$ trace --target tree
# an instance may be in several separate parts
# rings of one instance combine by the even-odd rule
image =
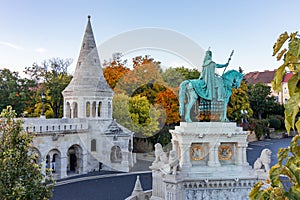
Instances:
[[[163,79],[168,85],[169,86],[175,89],[175,88],[179,88],[180,83],[184,81],[185,79],[186,81],[186,77],[177,70],[179,68],[170,68],[166,69],[166,70],[162,72],[162,75]]]
[[[299,142],[300,138],[300,134],[298,133],[292,140],[289,147],[279,149],[278,154],[278,163],[271,168],[269,174],[270,180],[265,181],[270,185],[265,189],[260,189],[264,184],[262,181],[258,182],[250,192],[250,199],[291,199],[295,200],[300,199],[300,146]],[[295,124],[296,117],[299,112],[300,98],[300,39],[296,32],[289,35],[286,33],[281,34],[273,47],[273,56],[277,56],[277,60],[281,60],[282,56],[284,62],[277,70],[272,84],[275,91],[280,91],[280,85],[283,79],[285,73],[285,69],[288,68],[294,74],[288,83],[289,92],[290,98],[285,106],[285,125],[289,134],[291,127],[293,130],[295,126],[299,133],[300,128],[300,118]],[[290,182],[291,187],[286,189],[284,187],[282,181],[282,176],[286,177]],[[285,48],[280,51],[283,45],[288,40],[288,49]]]
[[[249,100],[247,92],[248,92],[248,87],[244,80],[241,83],[240,87],[236,89],[234,87],[232,90],[232,94],[230,100],[228,104],[227,110],[227,114],[229,119],[238,122],[240,122],[243,117],[246,117],[244,118],[249,119],[253,114],[253,110],[251,109]],[[241,112],[243,110],[247,111],[247,115],[243,116]]]
[[[130,69],[125,67],[127,60],[122,61],[122,54],[120,53],[115,53],[114,52],[113,57],[110,61],[106,61],[105,59],[103,66],[104,66],[104,71],[103,71],[105,79],[111,88],[114,89],[119,80],[127,73],[131,70]]]
[[[148,137],[154,135],[159,129],[159,123],[160,111],[150,104],[146,97],[137,96],[131,97],[126,96],[128,95],[122,94],[115,94],[113,101],[113,116],[120,124],[134,132],[136,137]]]
[[[47,109],[47,104],[53,113],[53,118],[59,118],[63,116],[63,99],[62,92],[70,82],[72,78],[72,76],[68,74],[67,70],[73,60],[69,59],[53,58],[48,60],[43,61],[41,65],[34,63],[31,67],[27,67],[25,70],[26,74],[30,75],[31,78],[40,83],[38,91],[39,96],[43,91],[46,96],[45,104]],[[41,102],[41,98],[37,99]],[[46,116],[48,116],[47,114],[46,112]]]
[[[133,70],[127,72],[119,81],[115,88],[119,91],[123,91],[126,94],[130,96],[135,95],[139,95],[146,96],[150,99],[154,100],[156,98],[154,97],[149,97],[153,95],[144,95],[148,93],[150,94],[154,94],[158,93],[154,91],[150,92],[147,90],[151,90],[154,84],[164,86],[166,85],[163,80],[161,75],[160,62],[154,61],[155,60],[147,55],[143,57],[139,56],[133,58]],[[144,92],[146,92],[144,94],[140,94]]]
[[[19,119],[15,119],[16,114],[9,105],[6,109],[3,110],[0,116],[0,131],[1,135],[0,142],[0,198],[8,200],[23,199],[50,199],[52,195],[53,184],[54,182],[52,178],[47,176],[43,173],[42,165],[36,163],[37,155],[34,154],[32,150],[32,142],[33,136],[23,130],[22,121]]]
[[[182,67],[175,68],[175,70],[183,76],[185,77],[185,80],[190,79],[198,79],[200,76],[200,72],[196,69],[189,69],[182,66]]]
[[[30,80],[26,78],[21,78],[18,73],[19,72],[12,72],[8,69],[1,69],[0,72],[0,110],[4,109],[5,108],[9,105],[13,106],[15,109],[19,117],[23,112],[34,105],[34,95],[36,88],[36,83],[32,80]]]
[[[271,90],[270,86],[265,85],[261,83],[256,83],[258,84],[250,85],[249,83],[248,87],[249,85],[248,95],[251,107],[254,113],[254,116],[259,119],[262,119],[262,117],[266,118],[269,114],[273,114],[272,108],[274,108],[275,104],[278,104],[273,96],[270,96],[271,92]]]
[[[166,119],[164,120],[167,125],[174,124],[180,122],[179,109],[179,104],[177,96],[174,93],[171,89],[167,88],[165,90],[158,93],[155,100],[155,104],[162,106],[166,113]]]

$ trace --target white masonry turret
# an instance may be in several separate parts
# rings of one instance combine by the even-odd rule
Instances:
[[[112,119],[112,101],[114,93],[106,81],[103,74],[102,67],[98,53],[94,37],[90,20],[90,16],[88,16],[88,21],[84,35],[80,52],[75,71],[74,76],[72,80],[62,93],[64,98],[64,118],[81,118],[104,119]]]

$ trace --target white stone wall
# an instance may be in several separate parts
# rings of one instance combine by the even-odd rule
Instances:
[[[68,176],[68,169],[70,169],[70,156],[68,156],[68,152],[71,146],[79,149],[80,153],[76,158],[79,159],[76,173],[79,174],[86,173],[90,171],[98,171],[100,161],[102,164],[102,170],[111,170],[128,172],[133,164],[133,160],[132,152],[128,151],[129,140],[132,141],[133,133],[123,135],[118,137],[118,141],[114,141],[113,136],[107,135],[105,133],[106,129],[113,120],[106,120],[94,119],[90,120],[84,119],[72,119],[68,118],[58,119],[26,118],[24,121],[24,129],[30,132],[36,132],[37,134],[33,141],[33,146],[39,155],[39,161],[42,162],[45,167],[55,165],[55,178],[64,178]],[[121,162],[112,163],[110,158],[111,150],[113,146],[119,146],[121,149],[122,158]],[[91,141],[96,140],[96,151],[91,151]],[[57,154],[55,162],[52,162],[54,153]],[[46,159],[47,155],[51,157],[50,161]]]

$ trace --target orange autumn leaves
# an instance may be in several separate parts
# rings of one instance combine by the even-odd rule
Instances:
[[[137,95],[146,97],[150,103],[158,109],[163,110],[165,119],[159,119],[160,123],[174,124],[180,121],[179,111],[179,106],[177,94],[178,88],[174,88],[170,87],[168,83],[165,82],[162,75],[163,71],[162,71],[160,66],[160,62],[154,61],[154,59],[147,55],[143,57],[140,56],[133,58],[132,66],[132,70],[125,66],[127,61],[120,61],[120,57],[113,57],[113,60],[104,64],[104,74],[105,78],[112,89],[114,90],[115,94],[124,94],[130,97],[137,96]]]

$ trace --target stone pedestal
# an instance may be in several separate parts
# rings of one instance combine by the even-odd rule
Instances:
[[[178,175],[165,175],[162,180],[165,185],[165,190],[160,194],[154,194],[158,196],[166,195],[164,199],[172,200],[210,199],[248,199],[248,194],[253,186],[257,182],[257,177],[254,173],[254,171],[247,161],[246,154],[248,132],[242,130],[242,127],[237,127],[236,123],[214,122],[194,122],[190,123],[182,122],[179,126],[175,127],[175,130],[171,130],[173,150],[177,152],[179,158],[180,168]],[[158,183],[154,181],[152,186],[155,188]],[[157,176],[155,180],[160,180]],[[153,187],[153,193],[156,190]]]
[[[151,200],[163,200],[165,196],[165,183],[163,181],[163,173],[158,170],[152,170],[152,193]]]

